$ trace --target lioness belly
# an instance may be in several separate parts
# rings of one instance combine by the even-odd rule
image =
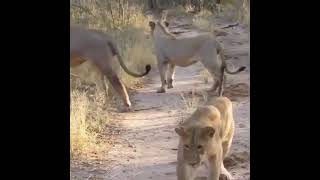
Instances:
[[[175,60],[170,61],[170,63],[174,64],[181,67],[186,67],[196,63],[197,62],[199,61],[195,59],[186,59],[188,60],[184,59],[177,59]]]

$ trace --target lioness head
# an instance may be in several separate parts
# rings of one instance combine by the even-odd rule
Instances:
[[[216,127],[210,126],[209,124],[205,125],[205,124],[201,125],[193,124],[187,126],[189,127],[181,127],[175,128],[175,132],[180,136],[181,142],[183,146],[183,158],[185,162],[194,167],[199,166],[201,162],[204,158],[204,156],[208,150],[208,149],[212,148],[212,144],[216,142],[212,141],[216,134],[218,134]],[[196,119],[197,123],[205,119],[212,122],[216,121],[220,119],[220,114],[218,110],[212,106],[205,107],[200,107],[190,118]]]
[[[204,157],[205,153],[210,140],[214,137],[215,131],[216,130],[212,127],[206,126],[208,127],[194,127],[186,129],[182,127],[178,128],[175,128],[176,133],[181,137],[181,139],[183,146],[183,158],[185,162],[194,167],[199,166],[201,161],[205,158]]]
[[[165,21],[149,21],[149,25],[151,32],[152,37],[156,28],[156,26],[158,26],[164,31],[169,31],[166,29],[169,25],[169,22]]]

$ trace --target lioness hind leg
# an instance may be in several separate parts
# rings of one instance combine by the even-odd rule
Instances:
[[[219,79],[220,84],[218,90],[218,96],[223,96],[224,88],[225,90],[226,79],[226,75],[224,74],[224,70],[222,70],[221,74],[223,75],[220,75],[220,81]]]
[[[92,66],[95,72],[96,71],[98,74],[98,79],[96,79],[100,82],[96,82],[96,86],[98,91],[101,91],[104,95],[104,103],[106,103],[108,93],[107,91],[107,87],[104,80],[105,80],[104,78],[105,76],[98,67],[94,64],[92,65],[94,66]]]
[[[173,88],[173,84],[175,69],[175,65],[173,64],[169,64],[169,68],[167,77],[168,89]]]
[[[130,111],[132,110],[132,106],[130,101],[129,98],[127,91],[124,85],[121,81],[117,75],[112,75],[114,76],[107,76],[110,82],[117,93],[118,93],[122,100],[125,106],[125,108],[120,110],[123,112]]]
[[[105,97],[104,101],[106,102],[108,97],[108,93],[105,81],[104,80],[104,76],[105,78],[104,74],[100,73],[99,78],[101,89],[102,90],[104,94],[104,99]]]
[[[167,74],[169,64],[165,63],[158,63],[158,66],[160,74],[161,82],[161,86],[157,91],[157,93],[164,93],[166,92],[167,78],[166,76]]]
[[[214,92],[215,93],[218,89],[218,92],[216,94],[219,96],[221,96],[223,92],[223,79],[224,79],[220,72],[212,70],[214,71],[212,72],[211,73],[214,78],[214,81],[212,86],[213,87],[209,89],[210,92]]]
[[[222,141],[223,155],[223,159],[225,159],[229,152],[232,144],[234,133],[234,122],[232,122],[232,125],[231,123],[231,128],[228,133],[227,136],[227,140],[223,142]],[[232,113],[232,109],[233,108],[229,109]],[[232,121],[233,121],[233,118],[231,117],[228,118],[232,118]]]
[[[103,68],[102,69],[103,73],[107,78],[109,82],[112,86],[115,91],[120,97],[124,104],[125,108],[121,109],[122,112],[130,111],[132,107],[127,91],[124,85],[121,81],[117,74],[110,68],[105,67]]]
[[[219,87],[219,92],[221,90],[222,92],[222,87],[219,86],[223,86],[221,81],[224,79],[220,76],[223,76],[223,74],[221,74],[221,70],[220,69],[214,62],[215,61],[210,60],[211,61],[207,60],[209,59],[201,61],[202,63],[206,68],[213,78],[214,80],[212,87],[208,91],[213,93],[217,91],[218,87]]]
[[[228,139],[229,140],[222,143],[223,153],[223,159],[225,159],[225,158],[228,154],[229,153],[233,138],[233,135],[234,131],[232,130],[229,135],[231,137]],[[227,170],[224,166],[223,160],[221,163],[221,172],[219,180],[232,180],[232,176]]]
[[[88,59],[91,59],[94,64],[98,67],[107,78],[115,91],[119,95],[125,106],[125,108],[120,110],[123,112],[132,110],[131,109],[131,104],[127,91],[125,87],[114,70],[113,70],[111,65],[111,61],[113,57],[110,52],[102,51],[99,52],[101,53],[91,53],[88,55]]]

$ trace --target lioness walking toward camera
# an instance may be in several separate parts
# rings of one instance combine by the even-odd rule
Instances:
[[[220,175],[222,179],[230,180],[232,177],[231,175],[224,166],[223,161],[229,151],[232,141],[234,133],[234,124],[232,103],[227,97],[214,97],[208,101],[206,105],[198,108],[180,127],[174,129],[180,137],[178,148],[178,157],[177,174],[178,180],[194,180],[195,172],[201,163],[205,163],[208,162],[207,166],[209,170],[209,176],[208,180],[218,180]]]
[[[149,24],[151,31],[151,35],[154,41],[156,58],[157,58],[158,66],[160,72],[161,82],[161,87],[157,91],[158,93],[162,93],[166,92],[166,88],[173,88],[173,84],[175,69],[176,66],[185,67],[189,66],[199,61],[205,66],[210,73],[215,79],[215,81],[210,91],[215,93],[217,89],[219,90],[218,94],[222,96],[222,90],[224,79],[224,71],[230,74],[236,74],[244,70],[246,68],[243,66],[234,71],[229,70],[226,64],[224,56],[223,49],[222,45],[214,38],[213,34],[209,33],[200,33],[195,36],[185,37],[178,37],[168,31],[169,22],[161,20],[156,22],[150,21]],[[218,53],[220,56],[221,61],[217,58]]]
[[[128,94],[124,85],[121,81],[116,72],[112,68],[112,62],[115,55],[125,72],[132,76],[137,77],[142,77],[148,74],[151,69],[151,65],[146,65],[146,72],[139,74],[130,71],[125,65],[120,55],[117,47],[115,43],[110,36],[101,32],[94,30],[87,29],[79,26],[70,26],[70,66],[72,67],[77,66],[81,64],[86,61],[91,61],[102,73],[100,79],[103,86],[104,91],[106,91],[106,87],[104,81],[104,76],[106,76],[110,83],[121,98],[125,106],[121,111],[129,111],[132,107]]]

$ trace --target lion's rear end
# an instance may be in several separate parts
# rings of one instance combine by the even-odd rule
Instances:
[[[222,140],[226,143],[228,144],[226,148],[229,149],[231,145],[234,133],[235,125],[234,126],[233,110],[233,106],[231,101],[227,97],[223,97],[221,96],[219,97],[214,97],[208,100],[207,104],[215,106],[218,110],[219,109],[221,115],[222,129]]]

